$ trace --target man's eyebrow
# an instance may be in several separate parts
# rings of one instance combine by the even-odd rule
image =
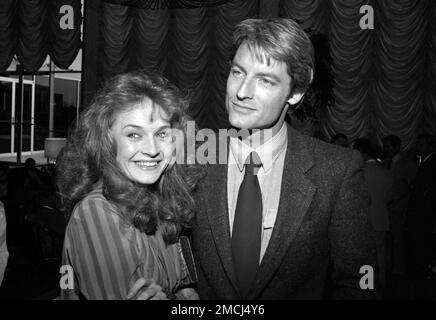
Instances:
[[[258,73],[257,76],[271,78],[277,82],[281,82],[281,79],[279,77],[272,73]]]
[[[279,83],[281,82],[281,79],[276,75],[272,73],[263,72],[255,74],[258,77],[265,77],[270,78],[274,80]],[[242,66],[235,62],[232,62],[232,67],[236,67],[240,69],[245,73],[246,73],[246,71]]]
[[[244,72],[246,72],[246,71],[242,66],[237,63],[233,61],[232,62],[231,67],[236,67],[240,69]]]

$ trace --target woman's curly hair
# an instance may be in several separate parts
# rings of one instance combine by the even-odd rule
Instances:
[[[98,92],[90,106],[81,114],[76,128],[72,129],[57,164],[57,184],[64,201],[69,218],[75,205],[97,186],[101,186],[104,197],[118,208],[121,216],[126,223],[149,235],[154,234],[159,227],[166,243],[174,243],[184,227],[188,227],[194,215],[195,205],[192,193],[201,174],[197,167],[179,164],[175,164],[167,168],[157,182],[151,185],[141,185],[128,179],[117,164],[116,157],[116,146],[110,135],[110,130],[119,114],[130,110],[139,103],[148,98],[163,109],[170,118],[171,127],[186,133],[188,101],[174,85],[160,75],[141,70],[115,76],[107,81],[103,88]]]

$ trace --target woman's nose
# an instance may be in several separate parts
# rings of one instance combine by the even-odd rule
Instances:
[[[142,143],[141,146],[141,152],[151,157],[156,157],[159,153],[160,152],[159,147],[154,137],[146,137]]]

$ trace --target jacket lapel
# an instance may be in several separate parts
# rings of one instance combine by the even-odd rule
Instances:
[[[316,189],[313,183],[304,175],[308,170],[313,167],[314,163],[304,144],[308,141],[302,141],[301,134],[288,126],[288,141],[280,193],[280,201],[272,235],[266,251],[256,276],[251,292],[248,299],[255,299],[262,291],[268,283],[279,266],[298,231],[315,193]]]
[[[206,206],[210,227],[213,235],[215,246],[224,267],[224,270],[228,277],[235,291],[238,292],[237,282],[233,264],[228,212],[227,187],[227,165],[211,165],[208,172],[208,177],[207,181],[209,186],[213,188],[213,192],[207,192],[208,196]]]

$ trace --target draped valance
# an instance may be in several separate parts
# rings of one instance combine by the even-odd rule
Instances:
[[[402,139],[404,148],[412,147],[415,137],[423,132],[436,134],[436,1],[432,0],[303,0],[281,0],[279,13],[283,17],[289,17],[299,20],[304,27],[327,36],[329,40],[334,84],[334,104],[328,107],[322,119],[322,126],[327,136],[337,132],[346,133],[351,139],[365,136],[380,142],[381,138],[390,134],[398,135]],[[360,9],[365,5],[370,5],[373,10],[374,29],[362,29],[360,23],[363,16]]]
[[[278,16],[292,18],[299,21],[306,30],[311,30],[314,39],[323,40],[316,43],[318,60],[325,63],[320,65],[315,76],[316,92],[321,97],[330,91],[333,98],[331,103],[322,102],[318,114],[320,130],[327,139],[336,132],[344,132],[351,139],[366,136],[380,142],[381,138],[389,134],[395,134],[401,137],[406,148],[411,147],[416,136],[424,131],[436,133],[436,2],[432,0],[309,0],[254,1],[250,0],[216,1],[203,1],[217,6],[188,9],[183,7],[154,9],[138,7],[138,3],[163,5],[166,1],[105,0],[99,11],[99,35],[97,76],[100,82],[114,74],[141,67],[150,67],[160,70],[179,86],[189,90],[192,96],[191,114],[201,127],[219,128],[226,126],[227,120],[224,102],[230,44],[233,26],[244,19],[260,16],[262,6],[277,4]],[[359,24],[362,17],[361,8],[365,4],[373,7],[374,29],[362,29]],[[193,0],[178,0],[177,4],[201,2]],[[322,72],[323,67],[329,68],[329,73]]]
[[[229,62],[231,38],[234,26],[241,21],[259,15],[258,1],[235,0],[231,1],[201,1],[203,5],[194,8],[188,7],[153,9],[142,9],[128,4],[137,1],[121,1],[107,0],[94,10],[98,15],[98,45],[92,42],[96,49],[96,72],[99,85],[112,75],[140,68],[157,69],[189,94],[192,102],[190,113],[201,127],[219,128],[227,126],[227,117],[224,105],[225,85],[229,69]],[[200,1],[178,1],[178,3],[192,3]],[[152,1],[142,1],[144,5]],[[95,55],[85,57],[93,59]]]
[[[157,10],[157,9],[180,8],[191,8],[210,7],[217,6],[233,0],[104,0],[105,2],[115,4],[127,6],[134,7],[142,9],[152,9]]]
[[[25,71],[34,71],[39,69],[49,54],[56,65],[61,68],[67,69],[75,59],[81,46],[80,38],[82,17],[80,0],[1,0],[0,11],[0,71],[7,70],[15,54]]]

